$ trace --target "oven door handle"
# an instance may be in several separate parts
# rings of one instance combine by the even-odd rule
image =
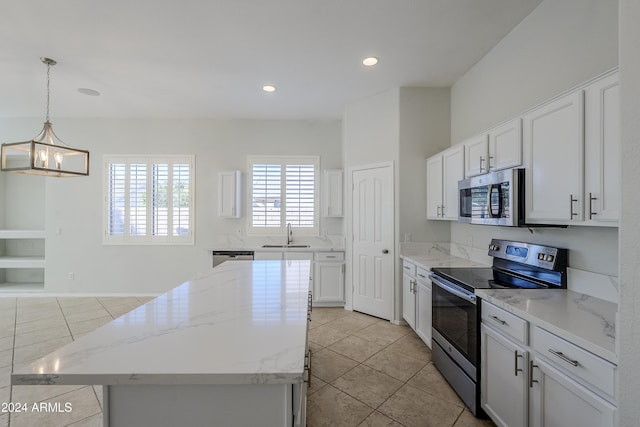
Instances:
[[[432,283],[438,286],[448,292],[452,294],[467,300],[476,305],[476,297],[474,294],[470,294],[457,289],[450,286],[444,283],[437,279],[435,275],[432,274],[428,276],[431,279]]]

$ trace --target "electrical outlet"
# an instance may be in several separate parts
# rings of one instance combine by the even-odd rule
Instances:
[[[73,272],[69,272],[68,275],[68,279],[70,280],[74,280],[75,278],[75,273]]]

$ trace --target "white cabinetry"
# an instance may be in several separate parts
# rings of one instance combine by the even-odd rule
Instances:
[[[616,226],[620,216],[621,184],[620,164],[621,160],[620,114],[618,73],[616,72],[589,85],[585,90],[585,220],[590,225],[603,225]]]
[[[440,153],[437,155],[427,159],[427,219],[458,220],[458,181],[464,179],[464,145],[457,145]]]
[[[326,217],[343,217],[343,170],[325,170],[323,178],[323,215]]]
[[[403,261],[403,281],[402,279],[403,287],[403,317],[412,329],[415,329],[416,303],[415,291],[416,281],[415,277],[416,269],[415,265],[407,261]]]
[[[23,291],[28,290],[42,290],[44,286],[44,271],[45,265],[44,248],[45,232],[41,230],[0,230],[0,291],[9,290]]]
[[[487,134],[483,134],[469,139],[463,142],[465,150],[465,177],[471,177],[489,172],[488,159],[488,139]]]
[[[430,280],[428,277],[428,272],[421,268],[417,268],[417,274],[416,285],[413,286],[416,290],[415,301],[416,305],[415,310],[416,314],[415,327],[415,332],[425,343],[431,349],[432,329],[432,285]]]
[[[219,179],[218,184],[218,216],[221,218],[241,218],[241,212],[242,188],[241,171],[223,171],[218,174]]]
[[[523,141],[526,170],[525,179],[526,202],[525,219],[527,223],[554,224],[566,224],[583,220],[583,183],[584,145],[583,141],[584,117],[583,92],[579,90],[545,104],[523,116]]]
[[[494,171],[501,170],[522,165],[522,132],[521,119],[518,118],[495,127],[488,132],[469,139],[463,143],[465,147],[465,177],[470,177]]]
[[[419,267],[404,259],[403,264],[403,318],[429,348],[431,348],[432,306],[432,294],[431,283],[428,277],[429,273],[426,269]]]
[[[320,306],[344,306],[344,277],[345,273],[344,252],[315,252],[315,258],[313,288],[313,304]]]
[[[481,406],[498,426],[614,426],[617,420],[617,409],[615,404],[616,366],[574,344],[483,300],[482,305],[481,343]],[[533,338],[528,346],[528,332],[531,327]]]
[[[498,126],[489,131],[489,171],[495,171],[516,167],[522,165],[522,122],[519,117],[515,119]]]
[[[498,426],[526,426],[528,418],[527,366],[529,353],[526,347],[528,339],[528,323],[524,320],[493,305],[483,301],[481,308],[482,317],[481,332],[481,406]]]

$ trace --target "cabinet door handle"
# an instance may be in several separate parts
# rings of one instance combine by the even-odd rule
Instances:
[[[490,318],[491,318],[502,325],[503,325],[507,324],[507,322],[501,319],[494,315],[490,316]]]
[[[578,202],[578,199],[574,199],[572,194],[570,194],[570,219],[572,220],[574,216],[575,216],[579,215],[573,211],[573,204],[574,202]]]
[[[561,352],[550,349],[548,351],[562,360],[570,364],[575,367],[579,366],[579,362],[576,360],[571,359],[565,355]]]
[[[418,274],[418,276],[424,279],[426,279],[426,276],[422,274]]]
[[[444,217],[445,215],[445,207],[443,204],[441,207],[441,216]]]
[[[441,205],[437,205],[437,217],[440,217],[441,215]]]
[[[538,367],[538,365],[535,365],[533,361],[534,360],[530,360],[529,365],[529,387],[533,389],[533,385],[534,381],[536,384],[538,381],[533,379],[533,369]]]
[[[518,368],[518,358],[524,357],[524,355],[520,355],[517,350],[514,350],[514,374],[517,378],[518,374],[518,372],[523,372],[523,369]]]
[[[599,200],[591,195],[593,194],[591,193],[589,193],[589,219],[591,220],[593,217],[593,215],[597,215],[597,213],[595,212],[593,212],[592,203],[595,200]]]
[[[489,171],[494,168],[496,167],[491,165],[491,160],[495,158],[493,156],[489,156],[488,169]]]
[[[479,166],[480,168],[480,172],[482,172],[484,168],[483,167],[483,163],[485,160],[481,155],[479,160],[480,162]]]

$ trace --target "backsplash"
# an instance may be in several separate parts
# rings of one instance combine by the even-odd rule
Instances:
[[[216,234],[211,241],[210,249],[222,250],[229,249],[258,249],[264,245],[279,245],[286,244],[286,236],[250,236],[234,234]],[[311,249],[339,249],[344,250],[345,246],[345,238],[341,235],[313,236],[294,236],[292,244],[297,245],[309,245]]]
[[[569,267],[567,273],[567,289],[578,292],[618,304],[619,302],[618,279],[616,276],[612,276]],[[489,266],[492,264],[493,258],[487,255],[488,249],[485,248],[481,249],[455,243],[445,242],[402,242],[400,252],[404,255],[428,255],[434,252],[439,252],[480,263]],[[571,259],[571,253],[568,258]]]

